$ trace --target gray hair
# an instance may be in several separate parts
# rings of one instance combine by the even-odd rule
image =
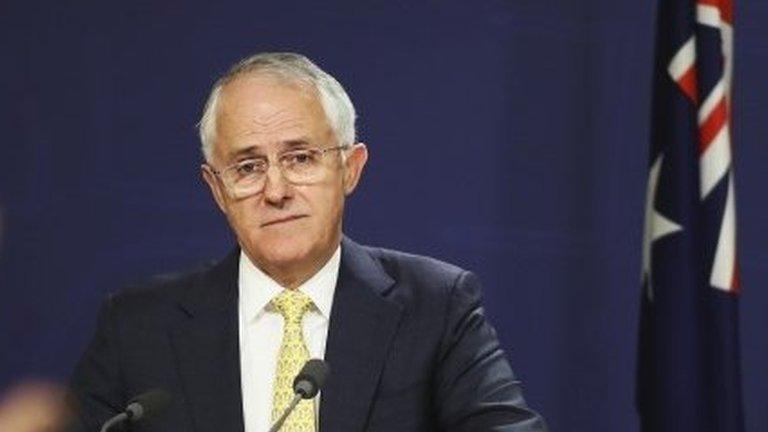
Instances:
[[[211,161],[215,139],[217,112],[223,87],[237,78],[247,74],[256,73],[272,74],[308,86],[316,91],[328,122],[335,135],[339,145],[352,145],[356,140],[355,122],[356,116],[355,109],[347,93],[338,81],[302,55],[284,52],[286,53],[259,53],[246,58],[237,63],[224,75],[216,81],[206,102],[203,114],[198,124],[199,134],[201,141],[201,149],[206,161]]]

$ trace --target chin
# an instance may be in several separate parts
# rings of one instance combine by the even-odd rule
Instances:
[[[295,235],[291,236],[276,236],[270,235],[263,238],[256,239],[252,244],[257,246],[250,250],[259,255],[265,262],[264,264],[271,266],[285,266],[295,263],[299,263],[307,259],[311,254],[312,249],[309,242]]]

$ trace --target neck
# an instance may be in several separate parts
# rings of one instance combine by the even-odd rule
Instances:
[[[338,243],[336,246],[303,263],[280,265],[270,265],[266,263],[262,263],[255,259],[247,250],[243,249],[246,254],[251,261],[268,276],[278,283],[282,287],[288,289],[296,289],[310,279],[323,268],[333,255],[338,247]]]

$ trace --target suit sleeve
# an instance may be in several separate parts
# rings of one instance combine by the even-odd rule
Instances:
[[[71,391],[74,398],[75,424],[72,430],[77,432],[98,431],[105,421],[123,410],[126,400],[123,390],[120,365],[119,337],[115,321],[114,300],[110,297],[104,303],[100,311],[95,334],[89,345],[75,368],[70,384]]]
[[[546,431],[545,423],[539,415],[527,407],[522,395],[520,383],[515,376],[498,341],[495,331],[486,318],[481,302],[481,287],[476,277],[471,272],[463,272],[457,279],[452,288],[443,338],[441,342],[435,382],[434,403],[440,430],[454,432],[521,432]]]

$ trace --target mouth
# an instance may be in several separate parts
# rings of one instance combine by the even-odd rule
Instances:
[[[290,222],[307,217],[309,215],[294,215],[276,219],[265,222],[260,225],[262,228],[264,227],[276,225]]]

